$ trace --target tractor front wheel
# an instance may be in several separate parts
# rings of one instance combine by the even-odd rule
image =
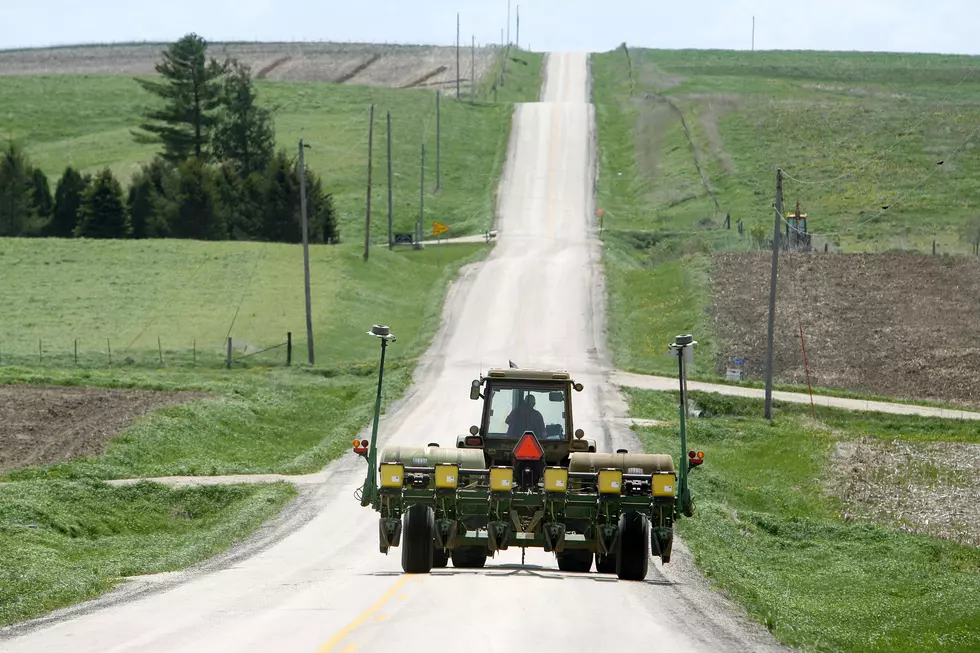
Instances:
[[[450,556],[450,552],[446,549],[435,549],[433,556],[433,568],[443,568],[447,567]]]
[[[616,573],[619,578],[625,580],[643,580],[647,575],[649,555],[650,537],[650,525],[646,516],[636,512],[629,512],[622,515],[620,519],[616,558]]]
[[[616,573],[616,561],[617,559],[614,553],[612,553],[605,555],[598,553],[595,554],[596,569],[599,574],[612,574]]]
[[[403,535],[401,564],[405,573],[429,573],[433,566],[435,549],[434,545],[435,523],[434,513],[428,506],[420,505],[413,505],[405,513],[403,517]]]
[[[593,559],[593,553],[585,549],[570,549],[556,554],[558,566],[561,571],[577,573],[586,573],[591,570]]]
[[[459,547],[451,550],[451,555],[453,566],[457,568],[481,568],[485,566],[488,555],[487,549],[483,547]]]

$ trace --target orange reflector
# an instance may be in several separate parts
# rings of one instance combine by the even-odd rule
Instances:
[[[526,431],[513,451],[513,457],[518,460],[538,460],[542,458],[544,453],[543,450],[536,439],[532,431]]]
[[[356,439],[354,440],[353,441],[353,447],[357,447],[360,446],[360,441]]]
[[[704,452],[702,451],[698,451],[697,454],[697,458],[699,459],[703,459],[704,457]]]

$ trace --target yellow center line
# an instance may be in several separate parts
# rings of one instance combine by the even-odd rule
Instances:
[[[321,647],[318,649],[317,653],[329,653],[345,638],[358,628],[376,612],[383,608],[385,604],[393,598],[401,588],[411,580],[413,576],[405,575],[400,578],[378,601],[335,635]],[[342,653],[351,653],[357,646],[352,644],[342,650]]]

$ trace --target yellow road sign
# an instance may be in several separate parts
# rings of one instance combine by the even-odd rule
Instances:
[[[437,236],[448,231],[450,229],[445,225],[438,222],[433,222],[433,235]]]

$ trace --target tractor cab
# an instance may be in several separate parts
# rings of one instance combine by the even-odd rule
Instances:
[[[488,467],[513,464],[516,460],[537,458],[534,467],[557,466],[568,468],[570,452],[596,452],[595,440],[585,440],[583,429],[574,429],[571,393],[583,390],[582,384],[574,382],[567,372],[510,368],[506,369],[491,369],[485,377],[472,381],[470,399],[483,401],[480,426],[471,426],[469,435],[457,437],[457,448],[482,449]],[[535,483],[540,474],[534,473]]]

